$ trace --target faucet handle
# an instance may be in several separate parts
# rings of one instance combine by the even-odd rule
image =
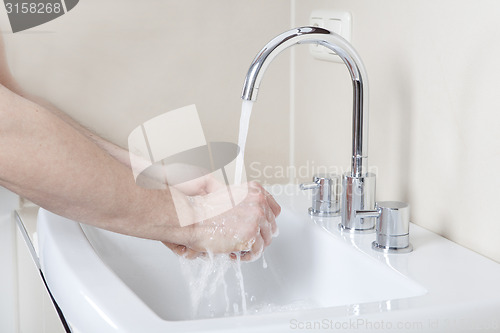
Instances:
[[[407,253],[412,251],[412,246],[409,242],[409,221],[410,209],[408,204],[404,202],[392,201],[385,201],[381,202],[377,202],[375,210],[363,211],[356,211],[356,216],[363,217],[377,217],[376,226],[376,239],[372,244],[372,249],[388,253]]]
[[[339,192],[340,176],[333,174],[320,174],[313,176],[312,183],[306,183],[300,184],[300,190],[313,190],[312,205],[308,210],[310,215],[324,217],[338,216],[340,211],[339,195],[340,191]]]
[[[302,190],[310,190],[319,188],[321,186],[317,183],[313,182],[309,183],[303,183],[299,185],[299,188]]]

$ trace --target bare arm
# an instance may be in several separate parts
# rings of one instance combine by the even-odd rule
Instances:
[[[169,191],[151,191],[136,186],[130,170],[124,166],[128,163],[119,163],[98,146],[107,146],[106,151],[119,151],[120,161],[129,159],[126,151],[105,141],[92,133],[50,104],[25,93],[11,75],[6,58],[3,41],[0,34],[0,185],[9,189],[56,213],[76,220],[126,234],[169,241],[176,239],[167,236],[176,225],[178,221]],[[155,231],[155,226],[146,224],[146,220],[156,221],[162,232]],[[38,104],[27,99],[36,100]]]
[[[257,184],[250,184],[252,190],[243,203],[219,217],[207,219],[200,223],[196,211],[200,210],[186,195],[172,188],[165,190],[149,190],[136,186],[128,161],[128,152],[98,137],[49,104],[24,93],[10,75],[0,43],[0,185],[5,187],[57,214],[85,223],[124,234],[163,241],[173,248],[177,244],[186,251],[193,252],[211,251],[224,253],[250,250],[250,253],[258,253],[271,242],[271,236],[276,228],[274,217],[279,214],[279,205]],[[180,227],[179,218],[194,221],[189,226]]]
[[[177,244],[196,252],[210,251],[224,253],[247,251],[259,254],[271,241],[272,234],[276,229],[275,218],[279,213],[279,206],[258,184],[251,184],[247,199],[234,209],[216,217],[200,221],[196,215],[197,207],[193,207],[185,195],[172,188],[165,190],[149,190],[136,186],[131,171],[96,145],[86,137],[46,109],[13,93],[0,84],[0,185],[5,187],[58,214],[78,221],[113,231],[139,237],[159,240],[169,244]],[[181,228],[179,218],[192,220],[193,224]]]
[[[79,132],[44,108],[13,93],[0,85],[0,184],[44,207],[58,214],[83,222],[99,226],[111,230],[147,238],[161,238],[161,234],[167,235],[169,230],[177,225],[177,216],[168,192],[143,189],[136,186],[130,170],[110,156]],[[158,226],[153,223],[148,225],[145,221],[158,221]]]
[[[48,110],[68,124],[103,149],[120,162],[129,167],[130,167],[130,161],[128,151],[100,137],[77,122],[65,113],[60,110],[51,103],[42,98],[33,95],[23,90],[21,86],[15,80],[10,71],[8,66],[2,38],[0,37],[0,83],[16,94],[36,103]]]

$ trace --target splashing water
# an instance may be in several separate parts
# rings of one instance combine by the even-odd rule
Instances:
[[[236,260],[231,263],[233,263],[233,267],[236,273],[236,277],[239,283],[241,295],[242,312],[245,314],[247,313],[247,305],[245,289],[242,271],[241,270],[241,253],[237,253],[236,256]]]
[[[264,254],[263,252],[261,256],[262,258],[263,264],[263,268],[266,269],[267,269],[268,265],[267,266],[267,261],[265,259]]]
[[[222,316],[247,314],[247,304],[246,295],[241,267],[241,258],[238,253],[236,260],[232,260],[228,255],[215,255],[209,252],[206,258],[188,259],[183,257],[179,257],[181,270],[188,284],[192,310],[192,318],[204,317],[208,318],[223,315]],[[233,313],[230,312],[231,306],[231,301],[239,300],[232,304]],[[227,276],[230,281],[225,281]]]
[[[234,183],[236,185],[241,185],[244,165],[244,156],[249,127],[250,118],[252,111],[253,106],[253,102],[244,100],[242,103],[242,108],[240,120],[238,140],[238,145],[240,149],[239,153],[236,160],[235,176]]]
[[[247,312],[247,304],[246,295],[241,267],[241,253],[236,253],[236,260],[232,260],[226,255],[215,255],[212,253],[208,253],[208,258],[192,260],[180,257],[180,262],[182,271],[189,285],[193,317],[205,316],[212,317],[222,309],[214,309],[215,299],[221,295],[216,295],[219,286],[223,285],[223,297],[225,304],[225,311],[224,315],[229,315],[231,306],[230,303],[230,293],[228,283],[225,277],[231,267],[234,274],[235,283],[239,288],[240,304],[232,303],[233,314],[246,314]],[[253,103],[252,101],[243,101],[239,127],[238,144],[240,149],[236,159],[236,163],[234,185],[241,185],[242,181],[244,165],[244,155]]]
[[[235,260],[226,255],[221,254],[215,255],[210,252],[206,258],[189,259],[179,256],[181,270],[188,285],[191,303],[191,317],[195,319],[257,314],[292,311],[315,308],[319,306],[313,300],[296,300],[287,304],[274,304],[262,299],[257,299],[255,295],[248,295],[246,291],[243,276],[241,257],[237,256]],[[267,269],[267,262],[263,257],[262,268]]]
[[[202,318],[275,312],[300,310],[313,307],[311,303],[304,301],[300,301],[285,305],[277,305],[269,303],[252,304],[256,302],[255,296],[250,297],[251,308],[247,307],[247,297],[241,264],[241,253],[235,253],[237,259],[233,260],[227,255],[215,255],[209,252],[207,258],[187,259],[183,257],[179,257],[182,272],[188,283],[191,300],[193,318]],[[243,174],[245,149],[253,105],[253,101],[243,101],[239,127],[238,144],[240,150],[236,162],[234,185],[241,185]],[[262,268],[267,270],[268,264],[262,252]],[[221,304],[225,304],[224,309],[220,308]],[[273,237],[278,235],[277,230]]]

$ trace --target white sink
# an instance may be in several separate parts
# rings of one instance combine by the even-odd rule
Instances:
[[[74,332],[98,332],[235,331],[288,332],[292,329],[307,329],[308,325],[322,325],[345,329],[360,325],[368,326],[358,328],[380,330],[380,324],[406,325],[417,331],[433,330],[441,332],[468,325],[488,325],[500,331],[500,265],[413,224],[410,231],[414,252],[407,254],[384,254],[370,250],[375,234],[351,235],[341,233],[336,227],[339,221],[335,218],[314,220],[306,213],[310,202],[306,195],[275,195],[283,210],[277,222],[281,233],[265,251],[264,260],[241,264],[247,309],[244,314],[237,265],[228,269],[224,281],[210,298],[205,298],[195,312],[191,301],[189,281],[181,268],[185,263],[159,242],[130,237],[79,224],[43,210],[39,212],[38,223],[41,267],[50,290]],[[286,193],[283,187],[273,187],[274,192]]]

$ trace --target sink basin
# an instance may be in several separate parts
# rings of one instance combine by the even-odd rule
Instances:
[[[414,252],[407,254],[384,254],[370,250],[374,234],[347,234],[337,230],[338,218],[313,219],[306,212],[310,202],[306,194],[286,195],[285,186],[274,186],[271,190],[282,207],[282,213],[278,219],[280,234],[266,250],[263,257],[252,263],[239,263],[220,259],[181,260],[161,243],[122,235],[77,223],[43,210],[38,215],[38,225],[40,262],[48,286],[73,331],[92,332],[118,331],[123,332],[212,331],[251,331],[274,332],[305,328],[316,323],[338,325],[354,319],[359,324],[368,320],[421,325],[418,330],[452,328],[454,318],[495,325],[500,309],[500,265],[413,224],[410,231]],[[205,280],[212,288],[195,298],[193,284]]]

